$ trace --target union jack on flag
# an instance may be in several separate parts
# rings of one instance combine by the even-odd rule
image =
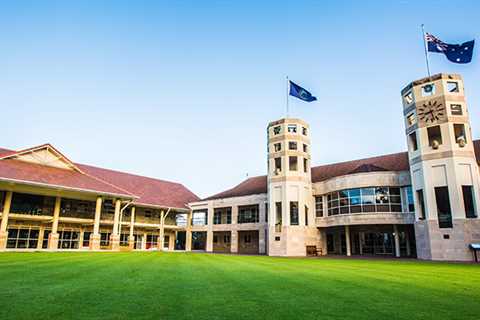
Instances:
[[[432,47],[436,47],[436,49],[439,50],[435,52],[444,52],[447,50],[448,46],[448,45],[439,39],[432,35],[428,33],[426,33],[425,38],[428,44],[429,50],[430,51],[434,51],[429,49]]]
[[[428,52],[443,53],[449,61],[456,63],[467,63],[471,62],[473,53],[474,44],[474,40],[468,41],[461,44],[449,44],[442,41],[436,37],[431,34],[427,33],[425,35],[425,40],[427,44],[427,48]]]

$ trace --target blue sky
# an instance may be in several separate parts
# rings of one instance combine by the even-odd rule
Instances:
[[[318,97],[318,102],[309,104],[291,99],[291,114],[310,122],[312,138],[312,163],[316,165],[402,151],[406,150],[400,93],[402,87],[411,81],[426,75],[420,24],[443,41],[453,43],[476,39],[477,45],[473,63],[466,65],[451,64],[440,54],[430,55],[432,73],[445,72],[461,73],[464,78],[474,137],[480,139],[480,74],[479,53],[480,29],[478,1],[357,1],[131,1],[0,1],[0,8],[0,88],[1,124],[0,146],[15,149],[51,142],[74,161],[183,183],[200,196],[207,196],[233,186],[248,176],[266,174],[266,125],[285,115],[285,75],[304,86]]]

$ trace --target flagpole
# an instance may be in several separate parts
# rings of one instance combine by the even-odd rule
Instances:
[[[428,50],[427,48],[426,37],[424,28],[424,24],[421,24],[423,38],[424,46],[425,55],[427,70],[429,78],[431,76],[430,71],[428,56]]]
[[[289,79],[287,75],[286,77],[286,118],[290,117],[289,116]]]

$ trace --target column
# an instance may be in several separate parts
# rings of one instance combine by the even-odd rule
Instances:
[[[359,232],[359,251],[360,255],[363,255],[363,251],[364,237],[364,232]]]
[[[394,238],[395,242],[395,255],[396,257],[400,257],[400,241],[398,229],[397,225],[393,225]]]
[[[231,233],[231,253],[238,253],[238,231],[236,230],[232,230]]]
[[[192,238],[191,223],[191,217],[192,213],[190,211],[188,214],[187,212],[187,216],[186,235],[186,243],[185,245],[186,251],[191,251]]]
[[[266,248],[265,244],[266,244],[265,240],[266,236],[266,232],[265,228],[261,227],[258,232],[259,232],[259,254],[265,254],[266,252]]]
[[[214,213],[213,206],[210,204],[208,207],[207,224],[207,228],[206,247],[206,251],[209,252],[213,252],[213,217]]]
[[[131,209],[130,226],[129,230],[128,245],[130,250],[133,250],[134,248],[135,241],[134,232],[135,211],[135,209],[134,205]]]
[[[80,227],[79,240],[79,249],[82,249],[83,247],[84,234],[84,230],[83,227]]]
[[[350,230],[349,225],[346,225],[345,228],[346,247],[346,251],[347,256],[351,256],[351,249],[350,234]]]
[[[10,212],[11,202],[13,194],[13,192],[11,191],[7,191],[5,197],[3,209],[2,218],[0,225],[0,250],[6,249],[8,234],[7,228],[8,224],[8,217]]]
[[[164,235],[165,233],[164,228],[165,218],[165,214],[164,210],[161,210],[160,217],[160,226],[159,233],[158,246],[158,250],[162,251],[164,247]]]
[[[410,235],[406,230],[406,252],[408,257],[412,256],[411,255],[410,240]]]
[[[141,243],[142,250],[146,250],[146,244],[147,236],[147,232],[144,232],[142,240],[142,245]]]
[[[55,203],[53,215],[52,229],[50,235],[49,233],[48,245],[48,249],[51,250],[56,250],[58,247],[59,236],[58,231],[58,226],[60,210],[61,201],[61,197],[57,196],[55,200]]]
[[[39,230],[39,235],[38,239],[37,248],[38,250],[42,249],[43,245],[44,236],[45,226],[42,224],[41,223]]]
[[[111,249],[113,251],[118,251],[120,248],[120,237],[118,233],[119,229],[118,227],[119,225],[120,210],[121,205],[121,201],[120,199],[116,199],[115,204],[114,221],[112,233],[110,237]]]
[[[90,236],[90,242],[89,240],[90,249],[93,250],[100,250],[100,237],[101,239],[100,232],[100,223],[102,207],[102,198],[99,196],[96,201],[94,224],[93,232]]]
[[[174,251],[175,249],[175,243],[177,235],[177,231],[173,232],[169,238],[169,251]]]

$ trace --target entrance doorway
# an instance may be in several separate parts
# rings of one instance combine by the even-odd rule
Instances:
[[[256,231],[239,231],[238,234],[238,251],[239,253],[248,254],[259,254],[259,235],[258,230]]]
[[[206,249],[206,244],[207,232],[192,232],[192,250],[201,250],[205,251]]]
[[[175,246],[175,250],[185,250],[186,248],[186,232],[184,231],[179,231],[176,233]]]

